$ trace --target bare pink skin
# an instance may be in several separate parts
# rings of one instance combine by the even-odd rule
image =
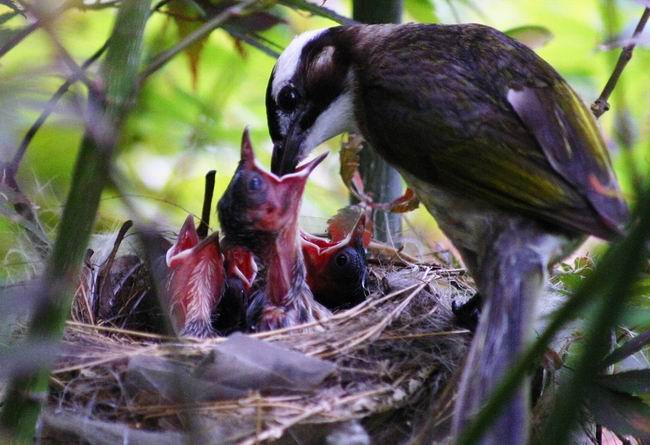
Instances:
[[[235,246],[224,251],[226,270],[226,275],[228,279],[236,279],[240,281],[244,292],[248,294],[251,290],[258,273],[258,268],[252,252],[248,249],[242,246]]]
[[[192,217],[188,216],[179,233],[177,240],[166,254],[166,259],[170,272],[168,283],[168,289],[170,300],[170,315],[176,331],[179,335],[206,337],[215,335],[212,326],[212,314],[223,296],[225,284],[225,274],[223,258],[220,248],[218,234],[215,232],[203,240],[199,240]]]

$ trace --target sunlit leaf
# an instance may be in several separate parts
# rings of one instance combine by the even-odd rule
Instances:
[[[432,0],[405,0],[404,7],[409,14],[416,20],[423,23],[437,23],[438,19],[436,14],[435,5]]]
[[[587,405],[596,422],[621,435],[631,435],[643,440],[650,440],[650,406],[646,405],[640,398],[626,394],[617,392],[599,385],[594,385],[592,389],[588,394]]]
[[[639,369],[641,370],[636,370],[621,372],[613,374],[604,375],[598,378],[597,381],[604,386],[612,390],[637,395],[650,393],[650,369]]]
[[[512,38],[524,44],[532,49],[538,49],[546,45],[554,37],[550,30],[544,27],[535,25],[531,25],[527,26],[523,26],[510,29],[505,31],[506,34]]]

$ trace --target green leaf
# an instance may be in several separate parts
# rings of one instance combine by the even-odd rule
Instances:
[[[437,23],[438,19],[436,14],[435,5],[432,0],[405,0],[404,6],[409,15],[411,15],[416,21],[424,23]]]
[[[7,12],[9,13],[0,14],[0,24],[3,24],[8,21],[12,19],[16,16],[19,15],[19,12]]]
[[[589,393],[587,401],[587,406],[597,423],[605,426],[609,429],[621,435],[631,435],[644,441],[650,440],[650,406],[646,405],[640,398],[626,394],[620,393],[596,384]]]
[[[529,25],[514,28],[504,31],[508,36],[524,44],[532,49],[538,49],[546,45],[554,37],[550,30],[544,27],[535,25]]]
[[[573,264],[563,263],[558,266],[558,272],[551,279],[554,284],[561,284],[566,292],[570,294],[575,293],[585,278],[592,274],[595,266],[592,259],[586,256],[576,257]]]
[[[635,370],[600,376],[597,380],[598,383],[612,390],[629,394],[645,394],[650,393],[650,369],[643,369],[639,370]]]
[[[4,5],[9,8],[13,11],[19,14],[23,15],[23,14],[19,7],[13,1],[9,0],[0,0],[0,4],[3,5]]]
[[[602,364],[603,368],[610,366],[636,353],[645,347],[650,343],[650,330],[638,335],[627,342],[607,355]]]

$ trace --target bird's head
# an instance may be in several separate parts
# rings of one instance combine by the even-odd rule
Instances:
[[[206,326],[210,325],[211,315],[218,304],[223,294],[225,283],[224,264],[219,242],[219,235],[217,231],[202,240],[198,236],[191,214],[185,221],[178,234],[177,240],[169,249],[166,254],[166,263],[170,272],[168,287],[170,295],[170,309],[176,328],[182,332],[188,323],[201,322]]]
[[[280,175],[292,172],[299,162],[317,145],[336,135],[355,128],[353,107],[352,88],[353,79],[348,56],[336,42],[336,36],[341,27],[307,32],[296,37],[280,56],[273,70],[267,87],[266,102],[269,131],[274,144],[274,148],[271,169],[273,173]]]
[[[260,246],[256,245],[267,234],[274,235],[285,228],[295,226],[306,182],[310,174],[326,155],[322,155],[296,168],[293,173],[281,176],[268,172],[257,163],[247,130],[245,131],[242,142],[240,163],[226,191],[218,204],[218,211],[222,229],[227,238],[256,252]]]
[[[307,281],[310,288],[319,302],[329,308],[333,309],[358,303],[363,299],[367,272],[365,252],[368,242],[366,234],[367,219],[365,214],[361,214],[357,221],[350,231],[344,236],[334,236],[329,240],[311,235],[305,232],[301,232],[301,245],[307,271]]]

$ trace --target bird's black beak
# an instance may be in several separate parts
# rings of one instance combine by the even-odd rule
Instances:
[[[305,154],[305,148],[303,145],[308,132],[301,130],[300,117],[293,122],[284,138],[274,144],[271,163],[271,172],[279,176],[293,173],[298,164],[303,158]]]

